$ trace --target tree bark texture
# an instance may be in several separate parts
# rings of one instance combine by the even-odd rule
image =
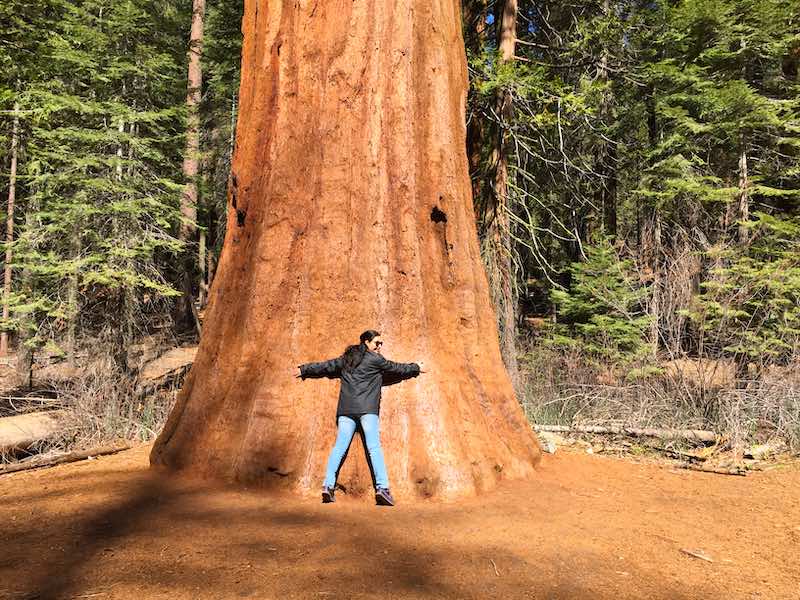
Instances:
[[[267,485],[278,481],[302,493],[318,493],[334,437],[339,380],[294,378],[296,364],[336,357],[368,327],[383,333],[385,355],[398,362],[424,361],[427,373],[384,389],[381,416],[382,441],[393,491],[401,497],[454,498],[490,488],[500,479],[529,476],[541,454],[502,364],[486,277],[480,258],[465,148],[465,106],[467,75],[457,0],[249,2],[245,6],[240,112],[229,195],[228,229],[210,296],[198,357],[151,455],[151,463],[208,477]],[[357,435],[338,480],[351,493],[371,490],[369,471]]]
[[[181,202],[181,215],[183,219],[180,227],[179,238],[188,245],[184,253],[181,288],[182,295],[178,302],[176,318],[176,324],[179,330],[188,330],[196,326],[193,310],[193,285],[198,269],[198,258],[194,253],[194,238],[196,231],[198,193],[197,184],[200,145],[199,132],[199,107],[201,99],[202,77],[201,62],[205,8],[205,0],[193,0],[192,23],[190,32],[188,78],[186,103],[188,115],[183,171],[186,185]]]
[[[6,244],[4,274],[4,290],[2,316],[5,323],[8,320],[12,279],[12,266],[13,252],[12,247],[14,231],[14,217],[19,135],[19,104],[15,102],[11,141],[11,158],[7,204]],[[5,330],[0,333],[0,357],[8,354],[8,334]]]

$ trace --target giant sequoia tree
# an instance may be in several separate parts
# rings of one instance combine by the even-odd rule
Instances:
[[[333,434],[338,381],[301,381],[292,377],[295,364],[337,356],[365,328],[379,329],[387,343],[385,354],[398,361],[424,360],[428,372],[416,379],[385,388],[382,415],[383,440],[393,487],[399,494],[452,497],[489,488],[500,478],[529,475],[540,453],[526,423],[501,360],[485,273],[481,265],[466,160],[464,111],[467,77],[458,0],[358,0],[354,2],[288,2],[246,2],[239,119],[230,188],[227,230],[197,360],[151,457],[152,463],[212,477],[259,483],[286,481],[301,491],[318,490]],[[370,487],[366,460],[350,455],[339,481],[355,492]]]

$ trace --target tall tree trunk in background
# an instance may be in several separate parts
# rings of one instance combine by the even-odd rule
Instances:
[[[181,289],[182,295],[176,306],[176,325],[179,331],[199,330],[195,310],[192,290],[198,269],[198,258],[194,241],[196,230],[198,191],[197,184],[200,145],[199,140],[199,106],[201,99],[202,73],[201,62],[205,8],[205,0],[193,0],[192,22],[190,35],[187,95],[186,101],[188,116],[186,138],[186,147],[183,164],[183,170],[186,186],[181,202],[181,212],[183,219],[178,238],[187,244],[184,254],[181,275]]]
[[[304,494],[317,494],[334,435],[339,382],[320,379],[302,381],[294,377],[295,364],[338,356],[367,327],[381,331],[392,360],[425,362],[426,374],[384,389],[381,416],[382,440],[393,490],[401,497],[457,497],[493,488],[497,481],[531,475],[540,453],[502,363],[485,272],[481,264],[465,147],[467,76],[458,2],[443,0],[260,3],[248,0],[245,6],[239,124],[231,179],[226,238],[210,297],[197,358],[151,455],[152,464],[201,476],[291,487]],[[365,459],[354,447],[338,478],[351,494],[363,494],[373,488]]]
[[[596,194],[596,202],[603,212],[602,217],[604,234],[615,240],[617,233],[617,170],[616,166],[617,152],[615,144],[607,139],[604,139],[597,144],[598,149],[597,160],[598,166],[597,171],[601,176],[600,185]],[[598,67],[598,79],[603,86],[602,98],[600,105],[600,117],[601,127],[609,129],[614,118],[614,92],[610,87],[608,61],[609,53],[608,46],[604,44],[601,51],[601,55]],[[603,0],[603,15],[607,21],[610,17],[610,7],[609,0]]]
[[[473,203],[478,206],[482,206],[484,201],[484,177],[482,171],[482,151],[485,141],[484,120],[481,116],[473,114],[467,125],[467,149],[472,185]],[[478,56],[482,53],[486,43],[487,17],[487,0],[470,0],[464,3],[463,13],[465,46],[468,52]]]
[[[8,322],[11,289],[12,285],[12,269],[13,251],[11,246],[14,234],[14,209],[16,190],[16,184],[19,137],[19,104],[15,101],[10,150],[11,159],[9,179],[9,187],[7,205],[7,215],[6,246],[5,259],[3,309],[2,314],[4,322]],[[4,329],[0,335],[0,356],[6,356],[8,352],[8,332]]]
[[[641,205],[642,199],[637,209],[637,236],[640,241],[638,252],[641,259],[652,272],[652,280],[648,311],[651,320],[650,325],[650,343],[652,356],[656,357],[659,349],[662,294],[662,230],[660,208],[651,198],[652,204]],[[656,88],[651,84],[648,91],[646,102],[648,141],[650,150],[655,148],[658,142],[658,125],[656,109]]]
[[[663,254],[661,217],[657,207],[653,207],[652,214],[652,240],[651,244],[652,250],[652,267],[653,277],[651,289],[650,305],[649,315],[651,320],[650,327],[650,337],[651,351],[653,358],[657,355],[659,347],[662,297],[662,290],[663,286],[662,279],[661,259]]]
[[[134,299],[130,284],[120,285],[116,292],[116,318],[112,331],[113,358],[116,365],[124,373],[129,373],[131,369],[129,358],[129,350],[133,335],[133,322],[135,317],[133,313]],[[129,221],[116,215],[112,218],[114,239],[126,249],[131,235]],[[117,181],[122,184],[124,178],[124,167],[123,163],[124,151],[123,135],[125,131],[125,119],[120,119],[118,126],[118,131],[120,138],[117,148],[115,174]],[[115,259],[118,267],[128,272],[133,271],[133,266],[129,258]],[[129,148],[129,157],[132,157],[131,151]],[[123,96],[126,89],[123,85]]]
[[[739,223],[738,230],[738,243],[743,246],[747,245],[749,241],[749,229],[745,226],[749,218],[749,190],[748,167],[748,160],[746,148],[744,141],[740,142],[738,185],[739,190],[738,199],[738,219]]]
[[[645,103],[649,150],[655,149],[658,134],[657,129],[656,100],[656,94],[654,85],[649,84]],[[647,241],[644,230],[648,225],[648,214],[649,206],[644,196],[637,195],[636,208],[637,246],[640,257],[646,256],[645,251],[645,245]],[[647,265],[653,268],[654,265]]]
[[[32,387],[32,370],[34,354],[33,350],[26,342],[30,337],[30,332],[34,328],[30,314],[24,314],[19,317],[20,323],[18,331],[17,348],[17,377],[21,385]],[[41,227],[41,222],[36,218],[39,208],[38,200],[35,191],[31,189],[29,193],[29,199],[24,216],[25,220],[24,231],[31,231],[37,227]],[[22,268],[19,279],[19,288],[25,299],[31,296],[32,281],[31,273],[26,261]]]
[[[497,130],[492,162],[495,166],[493,197],[494,202],[486,231],[487,265],[490,285],[500,328],[500,341],[503,360],[516,390],[519,385],[519,373],[517,360],[516,329],[516,296],[514,282],[513,257],[510,216],[508,160],[506,149],[506,130],[513,117],[512,99],[509,90],[500,90],[496,102],[496,113],[500,120]],[[516,41],[517,0],[505,0],[498,5],[497,15],[499,60],[505,62],[514,60]]]
[[[748,246],[750,234],[746,224],[749,219],[749,193],[748,160],[745,140],[742,134],[739,145],[738,178],[737,219],[738,223],[736,242],[740,247]],[[751,377],[748,370],[749,355],[737,352],[734,356],[734,360],[736,372],[736,384],[738,388],[747,388]],[[735,453],[742,449],[734,448]]]
[[[207,301],[207,285],[206,280],[207,266],[206,262],[207,258],[207,239],[205,229],[201,228],[199,232],[198,251],[198,266],[200,270],[199,274],[198,289],[198,303],[201,308],[204,307]]]

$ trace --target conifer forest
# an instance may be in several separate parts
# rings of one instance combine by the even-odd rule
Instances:
[[[800,0],[0,0],[0,237],[3,280],[0,347],[0,600],[710,600],[799,600],[800,580]]]
[[[480,247],[495,312],[503,361],[530,422],[565,426],[580,424],[713,430],[740,446],[776,437],[789,447],[800,448],[800,4],[795,0],[547,1],[463,0],[462,29],[469,74],[465,140]],[[0,187],[5,215],[3,312],[0,354],[13,357],[18,381],[32,383],[42,365],[92,366],[93,375],[118,391],[138,376],[146,348],[196,345],[226,228],[240,84],[243,1],[185,0],[4,0],[0,5]],[[149,402],[117,408],[128,417],[124,435],[152,439],[168,409]],[[100,382],[81,382],[83,392]]]

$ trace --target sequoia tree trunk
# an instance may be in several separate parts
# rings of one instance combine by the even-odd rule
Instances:
[[[267,3],[246,1],[240,111],[230,188],[227,230],[197,358],[150,458],[153,464],[206,477],[267,485],[277,481],[305,494],[319,491],[326,459],[334,440],[339,380],[295,379],[296,364],[337,356],[367,328],[381,331],[386,355],[395,361],[424,361],[427,373],[384,389],[381,416],[383,445],[393,492],[400,496],[452,498],[490,488],[500,479],[530,475],[541,453],[519,406],[501,359],[486,277],[480,259],[465,148],[466,67],[458,0],[356,0],[352,2],[279,1]],[[356,494],[370,490],[371,482],[363,451],[356,441],[340,474],[339,483]]]

